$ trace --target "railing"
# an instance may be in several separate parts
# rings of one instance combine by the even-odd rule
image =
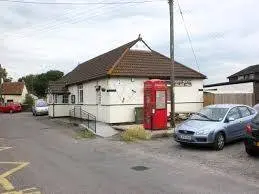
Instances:
[[[88,129],[90,129],[94,131],[96,134],[96,117],[93,115],[89,113],[82,109],[81,105],[80,107],[76,107],[72,108],[69,112],[69,116],[72,118],[76,118],[80,119],[84,122],[86,122],[86,127],[87,125]]]

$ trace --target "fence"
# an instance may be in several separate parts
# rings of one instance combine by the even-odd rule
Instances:
[[[81,106],[77,107],[76,106],[69,111],[69,116],[72,118],[76,118],[82,120],[82,122],[86,122],[86,127],[87,125],[88,129],[90,129],[94,131],[96,134],[96,117],[93,115],[89,113],[84,110],[83,110]]]
[[[219,94],[209,93],[204,93],[204,106],[207,106],[213,104],[243,104],[247,105],[252,106],[255,104],[254,95],[253,93],[245,93],[241,94],[237,93]]]

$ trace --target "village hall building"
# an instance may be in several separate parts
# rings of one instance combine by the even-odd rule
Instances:
[[[140,36],[139,38],[101,55],[80,64],[73,70],[66,75],[60,80],[56,82],[50,82],[48,90],[49,117],[64,117],[69,116],[69,112],[76,107],[81,107],[81,109],[96,116],[97,120],[106,123],[116,123],[135,122],[134,112],[136,107],[143,107],[144,89],[144,81],[151,79],[155,79],[170,80],[170,67],[172,63],[169,58],[151,49]],[[175,75],[176,79],[175,86],[175,102],[176,112],[181,113],[187,113],[199,111],[203,106],[203,80],[206,79],[206,76],[182,64],[175,62]],[[169,116],[170,104],[168,100],[168,114]]]

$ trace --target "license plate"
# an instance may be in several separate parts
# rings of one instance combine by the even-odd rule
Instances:
[[[187,135],[180,135],[180,138],[186,140],[191,140],[191,136]]]
[[[257,146],[259,147],[259,142],[257,142],[256,145]]]

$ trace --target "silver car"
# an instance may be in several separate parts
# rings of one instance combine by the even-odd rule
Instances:
[[[39,99],[41,100],[36,100],[34,106],[32,108],[32,112],[34,116],[43,115],[48,115],[48,105],[46,101]]]
[[[256,110],[250,107],[245,105],[227,104],[220,104],[216,105],[211,105],[204,108],[199,112],[194,114],[187,120],[182,123],[176,127],[174,137],[176,141],[182,144],[208,144],[213,146],[215,150],[222,150],[226,142],[229,142],[238,139],[243,138],[245,134],[244,131],[245,127],[255,116],[257,112]]]

